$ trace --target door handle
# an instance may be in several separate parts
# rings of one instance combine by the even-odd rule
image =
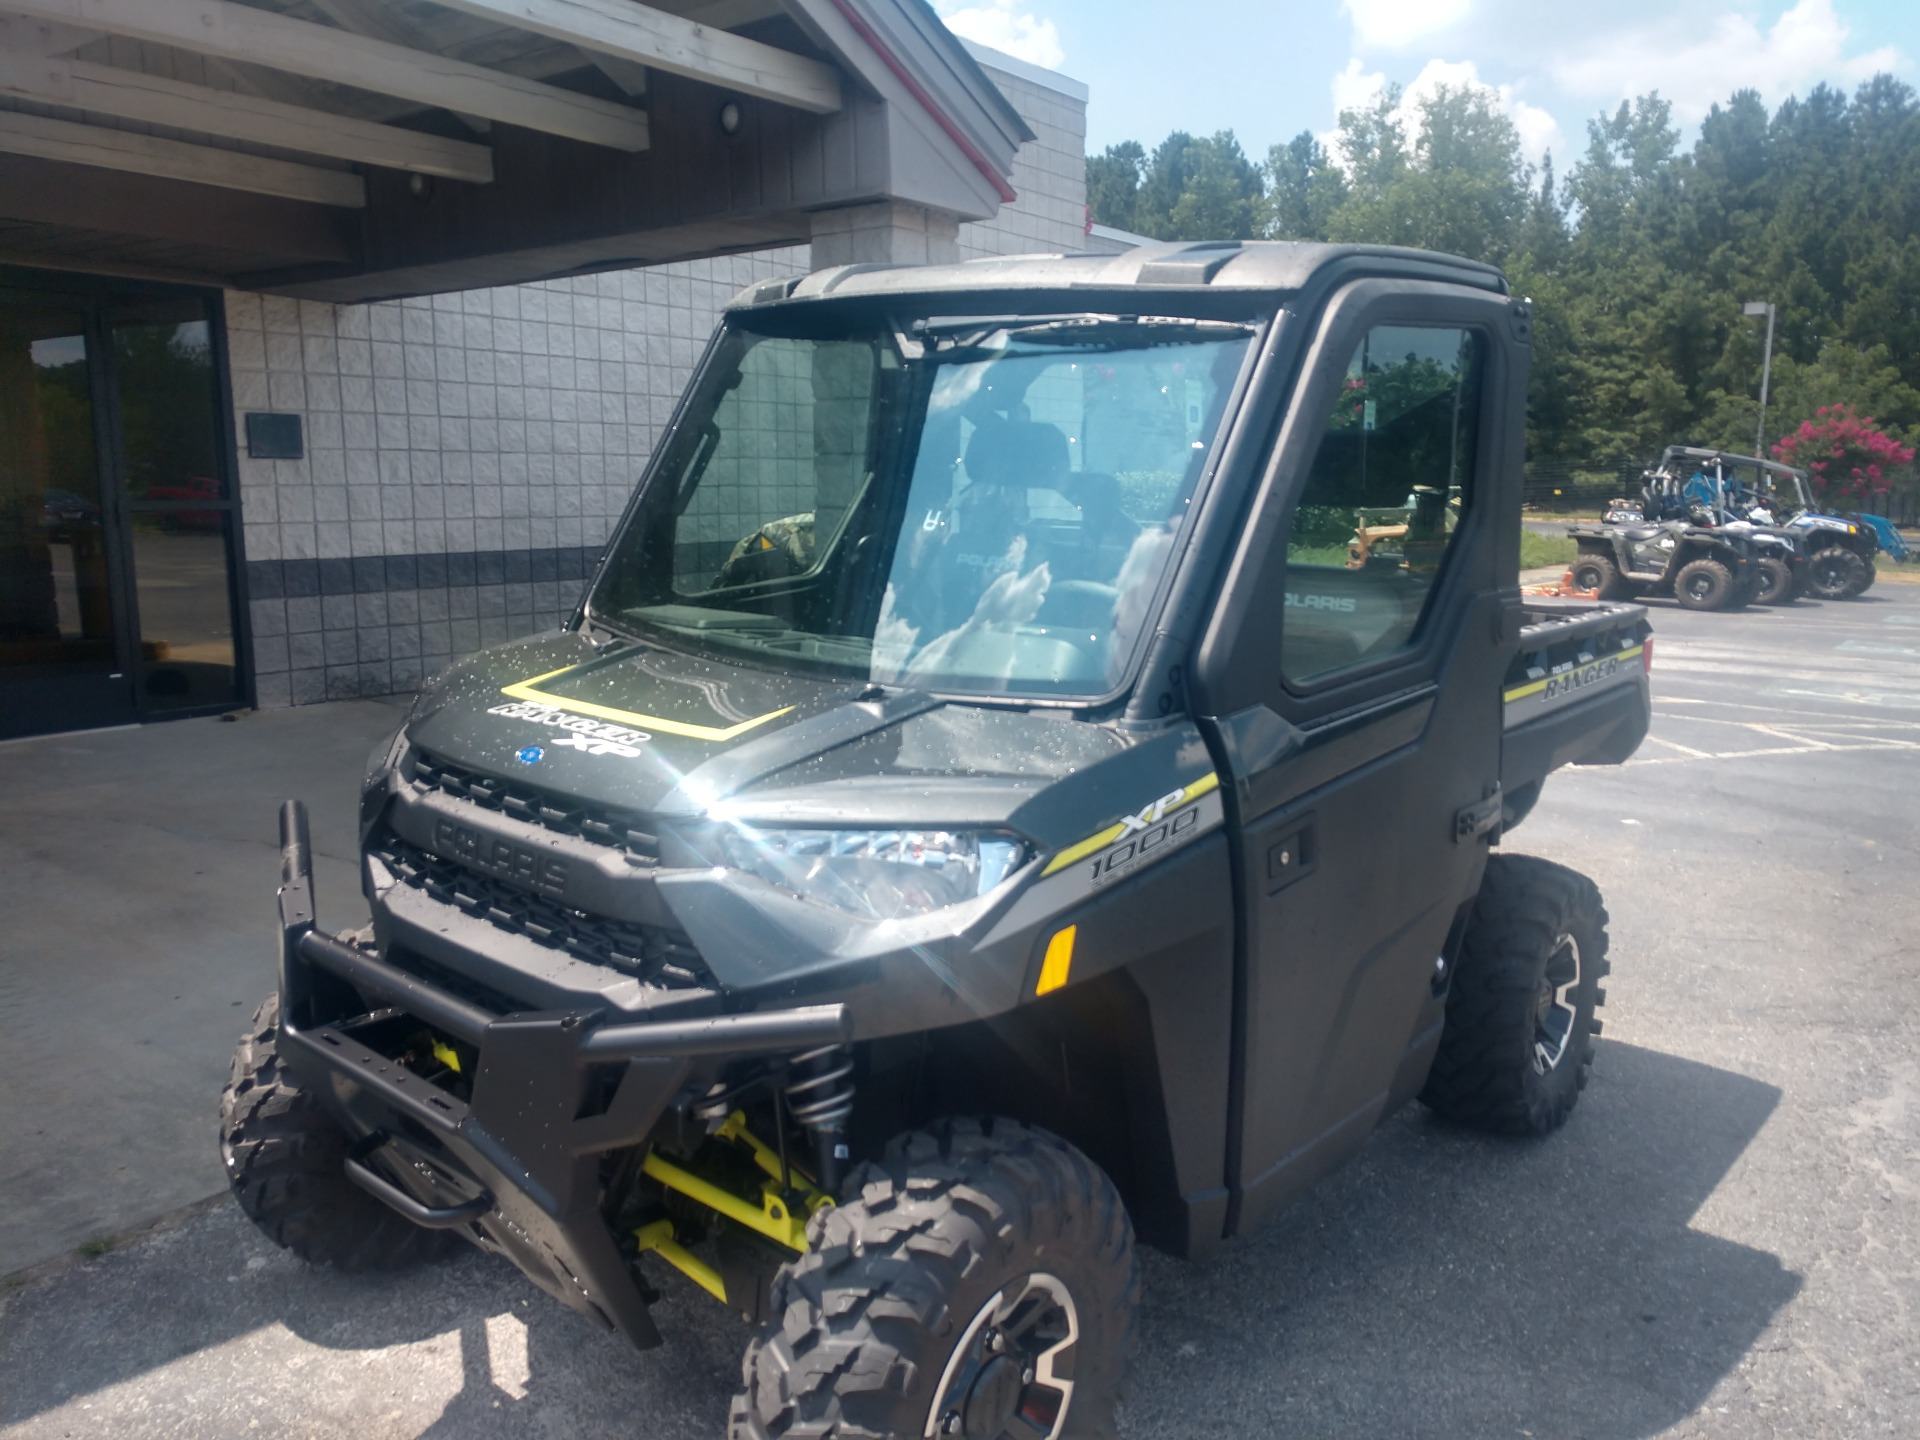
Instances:
[[[1268,894],[1273,894],[1301,880],[1313,871],[1317,860],[1317,845],[1311,820],[1303,820],[1291,828],[1280,838],[1269,845],[1266,857],[1266,885]]]

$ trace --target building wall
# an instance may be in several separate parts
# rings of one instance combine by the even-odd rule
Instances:
[[[462,654],[559,624],[571,609],[727,300],[744,285],[812,268],[808,246],[535,284],[349,307],[233,292],[226,299],[235,412],[243,419],[239,462],[257,698],[263,707],[408,691]],[[1084,86],[975,50],[1039,137],[1018,154],[1013,182],[1019,197],[992,220],[959,227],[961,257],[1080,248],[1084,225]],[[302,415],[307,451],[303,460],[254,460],[245,455],[244,414],[265,409]]]

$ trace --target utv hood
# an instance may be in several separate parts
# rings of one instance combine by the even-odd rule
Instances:
[[[750,799],[757,818],[924,825],[1004,822],[1032,794],[1127,747],[1113,732],[1041,713],[950,703],[913,691],[877,691],[863,682],[793,675],[625,641],[599,649],[583,634],[563,631],[481,652],[446,672],[422,694],[406,727],[409,744],[443,761],[617,808],[669,817],[703,815],[719,799]]]

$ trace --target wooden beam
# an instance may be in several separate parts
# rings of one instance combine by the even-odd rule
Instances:
[[[309,0],[323,15],[344,30],[411,49],[425,50],[430,48],[414,27],[407,24],[395,13],[396,7],[387,0]],[[475,133],[485,134],[491,123],[483,117],[461,112],[453,112],[462,124]]]
[[[15,112],[0,112],[0,152],[178,180],[344,208],[365,208],[365,182],[355,174],[174,141],[148,135]]]
[[[605,54],[818,114],[838,112],[842,104],[839,72],[829,65],[774,46],[722,31],[628,0],[434,0],[443,6],[564,41],[584,50]]]
[[[269,264],[352,264],[358,256],[357,216],[349,211],[234,191],[208,189],[175,181],[0,154],[0,219],[165,242],[230,255],[254,256],[253,269]]]
[[[234,92],[211,89],[140,72],[60,58],[20,58],[0,50],[0,95],[57,105],[312,154],[479,183],[493,179],[492,153],[485,147]]]
[[[188,271],[170,267],[42,253],[37,251],[12,249],[0,242],[0,264],[134,280],[206,286],[220,286],[229,283],[226,277],[208,272]]]
[[[76,49],[98,37],[93,33],[68,26],[0,15],[0,52],[32,57],[61,55]]]
[[[533,130],[627,151],[647,148],[647,117],[642,111],[478,66],[224,0],[0,0],[0,11],[77,26],[404,98],[426,105],[470,112]]]

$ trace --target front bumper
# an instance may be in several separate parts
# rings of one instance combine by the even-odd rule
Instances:
[[[642,1349],[661,1342],[625,1247],[606,1214],[602,1174],[608,1153],[645,1142],[701,1057],[801,1050],[845,1041],[849,1033],[847,1011],[837,1004],[690,1019],[608,1023],[599,1009],[494,1012],[391,964],[376,952],[315,929],[307,821],[302,805],[290,800],[281,810],[280,958],[280,1052],[294,1079],[325,1102],[355,1140],[348,1178],[418,1224],[458,1230],[477,1246],[506,1256],[547,1293],[614,1328]],[[474,1056],[470,1098],[464,1099],[354,1038],[357,1027],[398,1015],[466,1046]]]

